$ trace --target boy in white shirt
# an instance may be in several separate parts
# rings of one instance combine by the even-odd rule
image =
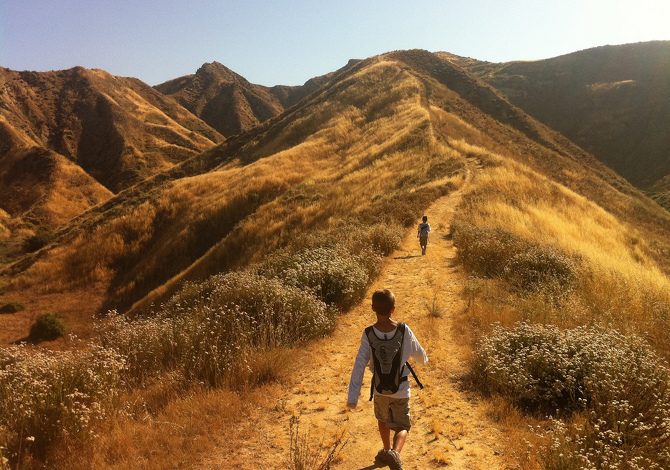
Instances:
[[[427,355],[409,327],[403,323],[398,323],[390,318],[395,309],[395,296],[389,289],[375,291],[372,297],[372,308],[377,316],[377,322],[364,330],[350,380],[347,403],[350,408],[355,408],[359,397],[366,365],[370,367],[373,372],[371,399],[374,394],[374,409],[383,446],[375,458],[376,462],[389,464],[394,470],[402,470],[400,455],[411,426],[409,408],[410,388],[408,378],[410,372],[417,378],[407,362],[411,357],[425,364],[428,360]],[[391,429],[394,433],[392,446],[390,436]]]

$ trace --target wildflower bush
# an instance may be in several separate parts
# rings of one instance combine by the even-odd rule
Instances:
[[[498,326],[478,345],[473,366],[474,375],[483,391],[504,396],[522,408],[533,412],[556,413],[564,417],[577,411],[585,418],[582,425],[561,428],[551,437],[556,441],[545,451],[547,459],[555,461],[561,452],[566,460],[575,459],[577,466],[548,465],[548,468],[668,468],[670,464],[670,373],[666,365],[642,339],[599,328],[582,327],[561,331],[557,327],[522,323],[509,330]],[[646,463],[641,466],[624,466],[626,462]]]
[[[214,275],[202,283],[186,283],[165,308],[173,315],[184,316],[197,315],[202,311],[219,308],[243,312],[247,322],[243,327],[247,333],[253,334],[248,343],[254,347],[269,348],[302,342],[326,334],[334,327],[335,311],[308,293],[295,287],[284,284],[277,279],[271,279],[249,272],[235,272],[225,274]]]
[[[249,367],[249,356],[255,350],[290,345],[324,335],[333,328],[335,312],[310,294],[292,286],[286,286],[276,279],[270,279],[248,272],[235,272],[213,276],[201,283],[187,283],[151,318],[132,320],[123,316],[112,315],[98,326],[101,344],[126,357],[129,382],[140,382],[163,371],[179,369],[187,379],[195,379],[212,386],[225,385],[236,369]]]
[[[256,269],[263,276],[277,278],[286,284],[301,289],[306,289],[328,304],[337,306],[342,309],[347,309],[359,302],[363,298],[367,286],[380,264],[380,258],[370,253],[365,253],[358,255],[352,255],[340,248],[321,247],[305,250],[295,253],[280,253],[270,257]]]
[[[8,449],[8,456],[15,460],[20,459],[19,448],[27,441],[32,442],[31,452],[42,457],[51,444],[60,437],[81,438],[86,436],[96,422],[105,417],[118,389],[124,361],[120,355],[108,349],[94,346],[87,350],[62,352],[35,350],[21,345],[0,349],[0,429],[6,429],[6,442],[0,444]]]

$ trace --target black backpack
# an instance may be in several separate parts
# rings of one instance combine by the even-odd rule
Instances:
[[[380,394],[392,394],[397,392],[401,383],[407,380],[407,376],[402,376],[405,366],[409,370],[419,387],[423,390],[423,386],[409,363],[401,364],[402,350],[406,328],[405,323],[399,323],[393,337],[386,339],[381,339],[377,337],[373,330],[373,326],[369,326],[364,330],[371,348],[371,352],[374,368],[371,383],[370,399],[372,401],[375,389]]]

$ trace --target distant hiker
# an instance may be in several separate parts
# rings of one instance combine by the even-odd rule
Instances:
[[[427,221],[428,221],[428,218],[425,214],[422,218],[422,222],[418,226],[417,234],[417,238],[419,238],[420,246],[422,251],[422,255],[425,255],[427,247],[428,241],[428,237],[431,230],[430,226]]]
[[[419,386],[423,388],[408,362],[411,357],[424,364],[428,361],[428,357],[409,326],[403,323],[398,323],[390,318],[395,309],[395,296],[389,289],[375,291],[372,297],[372,309],[378,318],[375,324],[366,328],[363,333],[349,384],[347,405],[352,409],[357,406],[366,365],[372,370],[370,401],[374,398],[374,409],[383,446],[374,459],[377,464],[388,464],[392,469],[402,470],[400,454],[411,426],[409,408],[410,386],[407,375],[411,373]],[[392,444],[390,438],[390,430],[395,431]]]

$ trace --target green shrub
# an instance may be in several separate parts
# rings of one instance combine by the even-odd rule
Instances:
[[[272,256],[257,268],[258,272],[264,276],[277,278],[286,284],[302,289],[306,289],[328,304],[334,305],[342,309],[347,309],[359,302],[363,297],[372,274],[369,262],[372,254],[349,255],[343,249],[322,247],[303,251],[296,253],[282,253]]]
[[[118,388],[123,361],[118,355],[107,349],[93,347],[83,351],[45,351],[18,346],[0,349],[0,429],[7,430],[6,443],[0,443],[9,449],[8,456],[15,460],[20,445],[25,446],[27,441],[32,441],[31,453],[43,457],[53,443],[61,436],[71,438],[85,438],[94,424],[105,417]]]
[[[25,309],[25,308],[22,304],[13,302],[10,302],[0,307],[0,313],[16,313]]]
[[[473,366],[473,377],[484,391],[504,396],[522,408],[530,411],[563,415],[583,411],[587,424],[573,430],[573,451],[591,465],[582,468],[624,468],[615,466],[604,466],[602,459],[613,459],[620,463],[633,459],[653,456],[652,460],[665,469],[670,465],[670,373],[666,365],[643,340],[633,336],[626,336],[612,330],[583,327],[562,331],[556,327],[521,323],[511,329],[497,328],[478,345]]]
[[[37,251],[48,244],[52,240],[52,236],[49,232],[43,231],[38,231],[37,233],[25,239],[23,243],[23,250],[29,253]]]
[[[61,320],[53,313],[41,314],[30,328],[29,337],[31,341],[37,341],[54,340],[63,336],[66,331],[65,326]]]

